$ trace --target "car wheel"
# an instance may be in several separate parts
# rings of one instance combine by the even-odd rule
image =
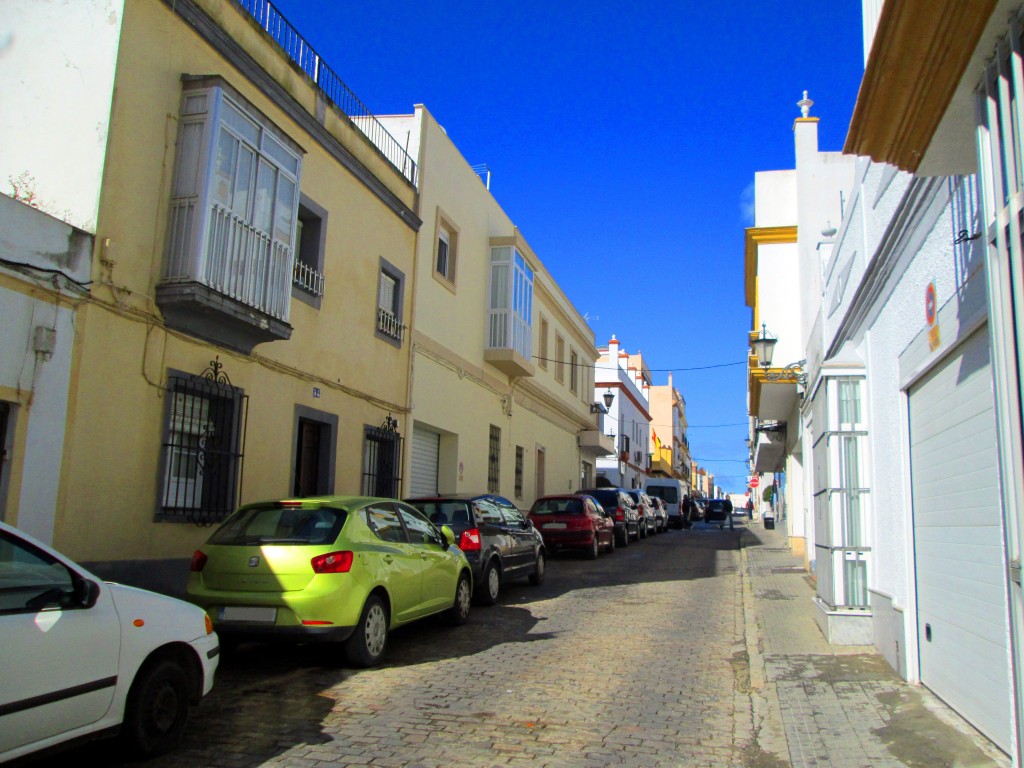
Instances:
[[[529,578],[530,585],[537,586],[541,585],[544,581],[546,570],[546,558],[544,552],[538,552],[535,563],[535,569]]]
[[[121,733],[122,739],[127,752],[133,757],[148,758],[166,753],[176,745],[188,720],[190,706],[188,677],[184,668],[176,661],[164,658],[147,661],[140,669],[129,691]]]
[[[619,546],[624,548],[628,546],[630,537],[629,535],[628,528],[624,526],[620,535],[617,531],[616,536],[618,541],[617,542]]]
[[[467,622],[470,614],[472,592],[470,583],[470,579],[467,573],[463,572],[460,576],[456,588],[454,602],[451,608],[448,609],[448,618],[450,623],[454,625],[461,625]]]
[[[616,544],[614,532],[613,531],[609,537],[609,543],[606,549],[607,554],[614,553],[616,546]]]
[[[599,555],[599,539],[596,531],[593,536],[591,545],[585,554],[588,560],[596,560]]]
[[[638,526],[639,533],[638,534],[638,539],[645,539],[647,535],[647,525],[645,520],[642,524]]]
[[[500,592],[501,582],[501,571],[497,562],[496,558],[492,558],[486,566],[480,583],[477,590],[477,601],[482,605],[494,605],[497,601]]]
[[[387,645],[388,625],[388,616],[382,600],[377,595],[371,595],[366,601],[358,624],[352,635],[346,640],[344,650],[351,664],[361,667],[375,666],[383,656]]]

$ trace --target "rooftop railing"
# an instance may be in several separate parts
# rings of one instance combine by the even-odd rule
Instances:
[[[236,0],[237,4],[247,12],[281,47],[289,58],[299,66],[315,83],[327,99],[340,109],[358,127],[389,162],[412,184],[416,186],[417,166],[402,146],[383,126],[369,110],[269,0]]]

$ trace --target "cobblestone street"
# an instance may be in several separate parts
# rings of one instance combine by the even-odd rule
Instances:
[[[567,554],[551,561],[545,585],[507,584],[498,606],[474,609],[468,625],[456,628],[428,619],[393,633],[384,665],[368,670],[352,670],[334,647],[243,646],[222,662],[213,692],[194,713],[180,748],[147,767],[349,766],[661,766],[764,768],[819,766],[1009,766],[1009,761],[922,687],[906,685],[868,648],[830,648],[814,623],[808,578],[784,545],[784,533],[764,531],[757,523],[731,531],[702,526],[652,537],[592,562]],[[99,742],[37,764],[65,766],[69,759],[115,766],[113,743]]]

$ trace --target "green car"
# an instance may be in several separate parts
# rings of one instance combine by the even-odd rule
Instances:
[[[371,667],[384,656],[389,629],[444,611],[453,623],[462,624],[468,619],[473,585],[470,566],[447,526],[438,529],[415,508],[394,499],[341,496],[329,496],[254,503],[243,506],[225,520],[193,558],[186,597],[207,610],[222,641],[281,639],[342,642],[351,664]]]

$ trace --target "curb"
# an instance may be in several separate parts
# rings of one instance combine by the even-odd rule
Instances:
[[[741,532],[740,543],[742,597],[746,651],[748,657],[750,680],[750,692],[753,722],[754,743],[762,751],[772,755],[786,764],[790,764],[790,752],[775,684],[768,681],[763,652],[763,641],[757,614],[757,607],[752,585],[747,553]]]

